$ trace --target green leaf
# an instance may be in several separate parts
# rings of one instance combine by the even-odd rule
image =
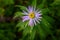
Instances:
[[[0,30],[0,33],[4,33],[4,30]]]
[[[28,22],[22,22],[20,21],[17,25],[16,27],[20,28],[17,30],[19,31],[23,30],[28,26]],[[22,25],[21,26],[21,24],[22,24]]]
[[[3,8],[0,8],[0,15],[3,14],[4,10]]]
[[[20,17],[24,14],[21,12],[16,12],[14,16],[14,18],[19,17]]]
[[[37,0],[33,0],[32,2],[32,6],[35,7],[37,6]]]
[[[33,29],[31,33],[30,34],[30,38],[29,36],[30,40],[34,40],[36,33],[36,29]]]
[[[23,38],[27,36],[29,34],[30,34],[31,29],[28,25],[27,28],[26,26],[23,32]]]
[[[43,18],[42,17],[41,26],[44,30],[50,34],[52,34],[52,31],[49,29],[52,27],[48,21]]]
[[[14,7],[18,7],[22,10],[27,10],[27,8],[25,6],[17,5]]]
[[[16,27],[20,28],[17,30],[20,31],[24,29],[25,28],[23,22],[19,22]],[[22,24],[22,25],[21,26],[21,24]]]
[[[42,18],[41,27],[42,27],[45,32],[46,30],[46,33],[50,34],[52,36],[53,40],[57,40],[56,39],[53,35],[53,33],[51,29],[52,27],[50,23],[47,21],[50,21],[45,19],[47,18]],[[52,21],[51,18],[50,20]],[[48,16],[47,15],[47,17],[48,17]]]
[[[38,32],[41,39],[45,38],[46,34],[47,33],[43,30],[42,26],[38,26],[37,28],[37,32]]]
[[[45,4],[46,2],[46,0],[42,0],[42,4]]]
[[[14,4],[14,0],[3,0],[3,3],[6,5],[10,4]]]
[[[40,36],[41,40],[44,40],[47,35],[50,34],[52,35],[52,31],[49,29],[52,27],[48,21],[44,18],[42,18],[42,20],[39,25],[38,24],[37,30]]]
[[[56,15],[60,16],[60,10],[58,10],[58,14]]]
[[[37,8],[43,9],[46,4],[46,0],[42,0],[41,4],[37,6],[39,7]]]
[[[51,24],[53,24],[55,20],[51,17],[46,15],[43,15],[43,18]]]
[[[40,4],[39,6],[38,4],[38,8],[42,9],[43,7],[44,9],[44,4]]]
[[[35,35],[35,32],[37,31],[33,30],[33,27],[28,26],[24,28],[26,29],[23,30],[23,38],[21,39],[25,39],[29,40],[32,39],[30,40],[34,39]],[[29,38],[26,38],[27,37]]]
[[[51,11],[47,8],[43,8],[45,9],[42,9],[42,14],[45,15],[49,13],[47,12]]]
[[[2,39],[6,36],[4,34],[0,33],[0,39]]]
[[[14,0],[1,0],[0,3],[1,8],[2,7],[7,5],[14,4]]]
[[[56,5],[60,5],[60,0],[53,0],[55,1],[51,4],[52,6]]]

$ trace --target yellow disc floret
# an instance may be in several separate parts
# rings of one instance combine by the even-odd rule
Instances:
[[[35,16],[34,12],[30,12],[32,13],[29,13],[29,18],[32,18],[32,20]]]

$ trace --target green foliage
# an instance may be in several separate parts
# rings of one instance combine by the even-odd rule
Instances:
[[[24,6],[17,5],[14,7],[18,7],[22,10],[26,10],[26,7]]]
[[[60,40],[60,0],[0,0],[0,40]],[[27,21],[23,22],[21,18],[22,18],[23,15],[24,17],[23,10],[27,10],[28,12],[27,7],[27,6],[31,6],[35,7],[35,8],[40,10],[42,14],[42,18],[40,22],[41,23],[36,23],[38,24],[33,27],[31,27],[28,25],[29,21]]]
[[[56,0],[53,2],[54,3],[50,5],[60,5],[60,0]]]
[[[0,16],[4,11],[4,9],[2,8],[0,8]]]
[[[14,31],[15,33],[15,29],[13,28],[14,24],[10,23],[0,23],[0,40],[14,40],[15,36],[16,38]],[[9,28],[9,26],[10,26],[10,27]]]
[[[14,0],[0,0],[0,6],[11,5],[9,4],[14,4]]]
[[[23,15],[22,12],[16,12],[14,16],[14,18],[19,17]]]
[[[36,7],[37,6],[37,2],[36,4],[37,0],[33,0],[32,2],[32,6]]]

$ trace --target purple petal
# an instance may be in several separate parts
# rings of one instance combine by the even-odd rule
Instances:
[[[34,7],[33,9],[34,13],[36,11],[36,7]]]
[[[42,15],[37,13],[35,14],[36,18],[38,18]]]
[[[36,11],[36,13],[41,13],[41,9],[40,12],[38,8]]]
[[[35,19],[33,20],[35,25],[36,25],[36,20]]]
[[[28,15],[28,13],[27,12],[23,10],[23,14]]]
[[[40,20],[42,17],[39,17]]]
[[[40,10],[38,9],[35,11],[38,12]]]
[[[33,7],[28,6],[30,7],[28,7],[29,12],[32,12],[33,11]]]
[[[38,24],[39,22],[38,18],[35,18],[35,20]]]
[[[28,16],[24,16],[22,17],[23,21],[23,22],[30,19],[29,18]]]
[[[33,19],[30,19],[29,24],[30,26],[34,26],[34,24]]]
[[[36,12],[39,13],[41,13],[41,11]]]

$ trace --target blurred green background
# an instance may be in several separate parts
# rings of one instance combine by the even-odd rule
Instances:
[[[60,40],[60,0],[0,0],[0,40]],[[20,26],[21,26],[21,23],[19,24],[19,22],[21,22],[21,17],[17,17],[17,16],[22,16],[21,12],[22,12],[22,10],[24,10],[24,8],[29,6],[32,5],[32,6],[37,6],[37,8],[42,9],[42,14],[45,19],[42,19],[41,25],[38,25],[34,28],[33,32],[31,33],[31,35],[27,36],[26,35],[28,35],[28,31],[30,30],[27,28],[27,29],[23,30],[23,27],[22,27],[22,30]],[[43,27],[43,29],[39,28],[39,31],[37,29],[40,26]],[[25,24],[22,24],[22,26]],[[18,25],[18,27],[15,26]],[[47,27],[50,27],[50,28],[47,28]],[[43,29],[45,29],[44,31]],[[50,30],[52,31],[50,32]],[[31,38],[29,36],[31,36]],[[48,23],[50,23],[48,24]],[[47,30],[45,31],[45,30]],[[34,34],[36,34],[34,35]],[[46,21],[45,20],[46,20]],[[46,25],[45,25],[46,24]],[[49,24],[50,24],[50,25]],[[46,26],[46,27],[45,27]],[[37,27],[37,28],[36,28]],[[36,30],[37,30],[37,31]],[[36,31],[36,32],[35,32]]]

